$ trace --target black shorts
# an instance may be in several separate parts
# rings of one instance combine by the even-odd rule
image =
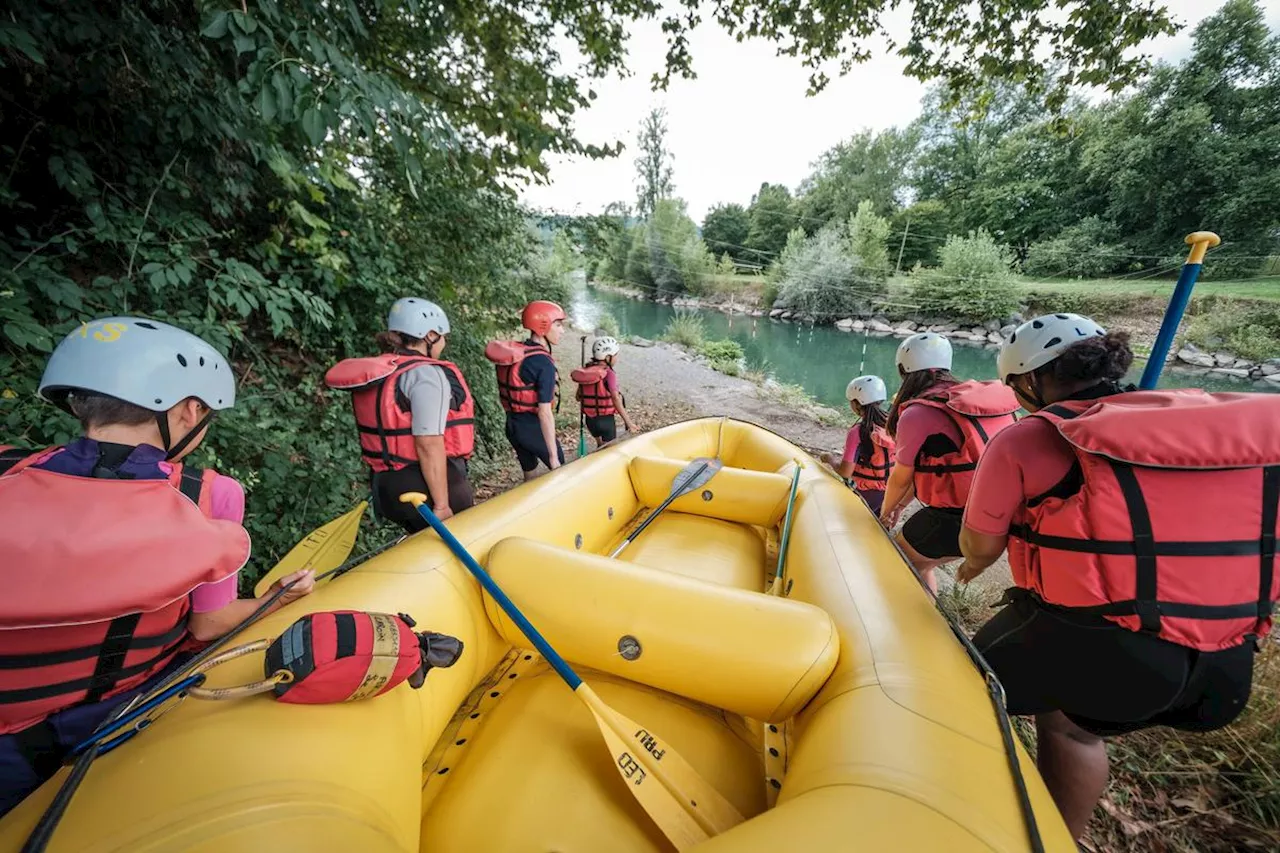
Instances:
[[[541,424],[536,413],[508,413],[505,428],[506,435],[517,457],[522,471],[527,472],[533,471],[540,462],[550,468],[548,451],[542,433]],[[559,463],[564,464],[564,452],[557,439],[556,449]]]
[[[959,545],[959,539],[963,516],[963,509],[939,508],[924,506],[906,521],[901,532],[906,542],[922,556],[932,559],[958,558],[962,556]]]
[[[419,465],[414,464],[395,471],[373,473],[371,480],[371,488],[375,513],[378,517],[400,524],[407,532],[415,532],[429,527],[414,506],[399,501],[399,496],[406,492],[430,493]],[[456,514],[474,505],[474,491],[467,477],[468,469],[466,460],[451,457],[446,460],[447,483],[450,509]]]
[[[586,431],[602,444],[615,440],[617,435],[616,419],[614,414],[594,417],[585,417]]]
[[[1004,685],[1010,714],[1029,715],[1059,710],[1086,731],[1105,737],[1162,725],[1187,731],[1209,731],[1230,724],[1246,706],[1251,690],[1254,648],[1251,642],[1224,651],[1202,652],[1129,630],[1097,616],[1073,614],[1046,605],[1025,590],[1010,590],[1011,602],[976,633],[974,642]]]

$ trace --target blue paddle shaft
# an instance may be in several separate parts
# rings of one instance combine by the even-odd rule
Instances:
[[[442,539],[454,554],[468,569],[508,616],[522,631],[571,689],[576,690],[583,681],[569,665],[531,624],[518,608],[434,513],[425,502],[416,506],[422,517]]]
[[[1150,390],[1155,388],[1161,373],[1201,269],[1202,263],[1188,263],[1183,266],[1173,294],[1140,382],[1140,389]]]

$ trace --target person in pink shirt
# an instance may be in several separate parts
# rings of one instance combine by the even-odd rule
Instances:
[[[1276,470],[1267,465],[1279,453],[1271,395],[1232,395],[1231,405],[1258,412],[1254,429],[1221,421],[1208,394],[1179,407],[1187,392],[1138,392],[1119,386],[1134,358],[1125,333],[1107,332],[1087,317],[1059,313],[1036,318],[1017,328],[1000,350],[997,370],[1032,415],[993,436],[978,465],[963,518],[960,547],[965,557],[956,581],[968,584],[1008,550],[1013,582],[999,610],[972,638],[1003,686],[1010,714],[1035,716],[1040,774],[1074,837],[1082,836],[1107,784],[1109,769],[1105,739],[1160,725],[1201,733],[1226,726],[1242,712],[1250,696],[1255,643],[1266,633],[1277,590],[1267,564],[1280,498]],[[1257,550],[1240,552],[1242,535]],[[1212,459],[1215,442],[1227,450]],[[1220,427],[1217,438],[1201,437]]]
[[[262,598],[237,598],[238,571],[249,557],[250,543],[242,527],[245,493],[236,480],[180,462],[202,443],[215,413],[235,404],[235,379],[228,360],[200,338],[165,323],[136,317],[115,317],[89,322],[71,332],[53,352],[39,387],[40,396],[80,419],[84,435],[61,448],[35,452],[0,448],[0,513],[30,521],[0,527],[0,582],[6,589],[0,634],[0,657],[23,663],[0,669],[0,815],[9,810],[58,768],[67,751],[83,740],[119,705],[143,693],[202,645],[226,634],[264,603]],[[265,596],[295,583],[272,607],[279,608],[309,593],[315,584],[310,571],[282,577]],[[75,595],[60,595],[59,586],[76,583]],[[158,490],[144,481],[166,483]]]
[[[867,504],[873,513],[880,513],[892,463],[894,442],[885,429],[889,415],[882,405],[887,397],[886,385],[880,377],[868,375],[855,378],[846,388],[846,397],[854,414],[860,420],[848,431],[843,452],[839,457],[829,454],[824,458]]]
[[[900,345],[896,360],[902,383],[894,399],[886,428],[895,441],[894,461],[880,512],[880,520],[889,530],[896,526],[903,510],[916,496],[916,462],[923,452],[940,443],[961,444],[961,433],[953,419],[939,409],[921,406],[905,407],[909,401],[956,385],[957,381],[950,372],[953,352],[950,342],[936,334],[926,333],[908,338]],[[909,518],[894,538],[930,590],[936,591],[935,567],[959,556],[960,512],[953,508],[924,506]]]

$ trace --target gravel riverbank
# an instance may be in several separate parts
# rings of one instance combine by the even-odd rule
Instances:
[[[755,382],[719,373],[680,350],[658,342],[650,346],[623,344],[616,368],[629,413],[641,431],[648,431],[694,417],[723,415],[764,426],[814,454],[842,450],[847,429],[824,424],[807,411],[778,399]],[[576,456],[578,409],[568,372],[578,365],[578,339],[582,333],[575,330],[567,333],[556,355],[562,378],[562,410],[558,420],[561,425],[560,437],[568,460]],[[522,478],[512,456],[499,469],[477,482],[477,497],[484,499],[518,485]],[[1010,584],[1010,574],[1004,556],[975,583],[983,599]],[[950,583],[946,570],[938,575],[944,588]]]

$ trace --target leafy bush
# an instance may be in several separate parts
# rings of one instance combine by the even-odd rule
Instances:
[[[911,293],[923,312],[955,319],[982,320],[1003,318],[1017,309],[1019,292],[1012,269],[1012,258],[1008,248],[997,244],[985,230],[979,230],[966,237],[951,235],[940,252],[941,266],[935,269],[917,268],[912,272]]]
[[[821,320],[836,319],[868,308],[875,297],[884,294],[883,278],[879,281],[859,275],[861,268],[852,254],[844,234],[833,228],[827,228],[807,240],[800,231],[793,231],[778,263],[776,273],[780,297],[791,309]]]
[[[1119,243],[1119,232],[1115,225],[1094,215],[1062,230],[1055,238],[1034,243],[1029,247],[1024,267],[1027,274],[1044,277],[1067,277],[1094,278],[1125,270],[1130,257],[1126,247]]]
[[[666,296],[702,292],[704,281],[714,268],[715,262],[698,234],[696,224],[686,215],[683,201],[668,198],[658,201],[651,219],[646,228],[646,236],[649,252],[650,272],[659,294]]]
[[[595,327],[609,336],[617,338],[621,335],[619,321],[610,313],[606,312],[602,312],[596,320]]]
[[[874,204],[869,200],[864,200],[850,218],[848,225],[850,250],[857,265],[859,274],[865,278],[881,283],[887,278],[890,268],[886,242],[888,238],[890,227],[888,220],[875,214]]]
[[[1205,300],[1191,319],[1185,336],[1186,340],[1208,349],[1227,351],[1242,358],[1259,361],[1280,356],[1280,308],[1233,304],[1225,300]]]
[[[451,147],[439,143],[442,102],[419,100],[418,79],[375,45],[389,31],[421,39],[390,6],[374,20],[352,4],[342,21],[273,2],[215,11],[210,4],[65,2],[13,6],[0,29],[0,89],[15,120],[0,122],[6,178],[0,192],[0,438],[26,447],[63,443],[79,431],[71,418],[37,399],[34,393],[50,349],[83,320],[120,313],[145,315],[186,327],[228,355],[239,380],[236,407],[218,418],[193,462],[216,467],[245,482],[255,570],[262,571],[306,533],[368,492],[348,395],[324,387],[323,372],[342,357],[370,354],[391,302],[410,293],[442,303],[454,326],[446,356],[459,364],[476,396],[480,454],[507,454],[492,367],[481,355],[486,339],[515,324],[520,305],[533,296],[563,300],[566,286],[509,196],[488,189],[516,140],[499,129],[475,149],[451,130]],[[475,105],[516,96],[514,91],[473,97],[439,79],[431,81]],[[422,45],[421,71],[434,61],[429,45]],[[527,128],[528,113],[510,128]],[[367,24],[378,35],[356,36]]]
[[[730,339],[706,341],[697,348],[698,353],[716,365],[732,363],[736,365],[744,358],[745,354],[743,348],[737,341]]]
[[[702,346],[705,339],[705,324],[701,317],[691,312],[677,312],[666,328],[663,339],[695,350]]]

